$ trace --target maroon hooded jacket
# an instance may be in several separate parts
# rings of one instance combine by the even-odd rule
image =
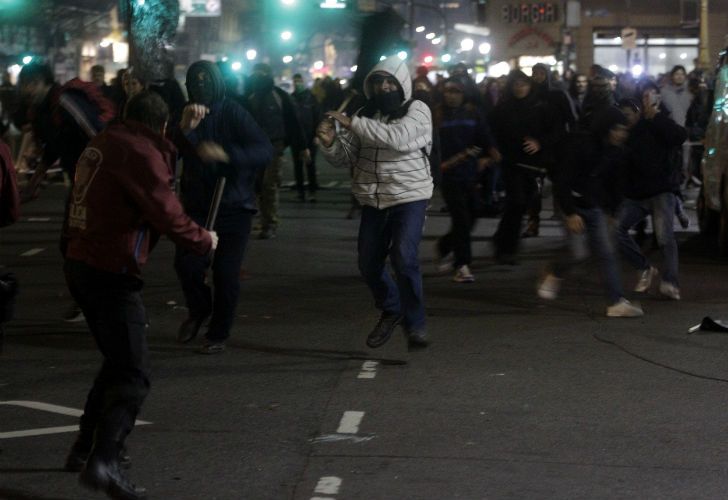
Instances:
[[[153,245],[153,230],[166,235],[173,241],[199,254],[205,254],[211,250],[211,237],[207,231],[192,221],[185,213],[173,190],[173,167],[177,151],[170,142],[143,125],[132,121],[127,121],[110,126],[90,142],[78,161],[67,223],[69,237],[66,258],[83,262],[92,267],[109,272],[139,275]]]

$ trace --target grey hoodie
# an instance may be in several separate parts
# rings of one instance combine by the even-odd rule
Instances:
[[[423,150],[429,152],[432,146],[432,118],[428,106],[421,101],[414,100],[402,118],[389,121],[378,113],[371,118],[353,116],[350,130],[342,129],[330,147],[321,147],[321,152],[332,165],[353,168],[352,192],[360,203],[380,209],[415,201],[431,199],[433,186],[429,162]],[[388,73],[397,79],[404,93],[405,102],[412,98],[411,78],[405,62],[394,55],[377,64],[367,76],[364,83],[364,90],[367,98],[372,98],[370,79],[374,72]]]

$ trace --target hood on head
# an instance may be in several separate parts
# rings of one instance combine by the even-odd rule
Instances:
[[[201,60],[192,64],[187,71],[185,84],[191,101],[196,91],[193,87],[193,84],[196,84],[196,80],[198,73],[203,72],[209,76],[210,87],[208,90],[213,103],[222,100],[225,95],[225,82],[221,72],[216,64],[209,61]]]
[[[364,82],[364,93],[367,99],[371,99],[373,95],[370,79],[373,74],[382,72],[393,76],[398,82],[405,102],[411,99],[412,95],[412,82],[406,62],[401,60],[396,56],[391,56],[386,59],[378,63],[367,75]]]

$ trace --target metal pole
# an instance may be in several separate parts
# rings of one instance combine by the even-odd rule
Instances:
[[[698,63],[701,69],[708,69],[711,64],[711,58],[709,48],[709,0],[701,0],[700,25],[700,34],[699,57]]]

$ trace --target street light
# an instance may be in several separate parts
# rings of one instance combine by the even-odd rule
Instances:
[[[399,51],[397,55],[402,61],[406,60],[408,55],[406,51]]]
[[[283,57],[282,60],[284,64],[288,64],[293,61],[293,57],[291,55],[287,55]]]
[[[25,66],[26,65],[30,64],[32,62],[33,58],[32,56],[26,56],[22,58],[22,61]]]
[[[485,55],[489,54],[491,50],[491,44],[484,42],[479,45],[478,49],[480,53],[480,54]]]
[[[257,51],[254,49],[249,49],[246,53],[246,57],[247,59],[252,61],[252,60],[256,59],[257,55]]]
[[[450,62],[452,58],[450,54],[445,54],[441,56],[441,58],[442,62],[446,63]]]
[[[473,49],[474,45],[474,41],[470,38],[466,38],[461,41],[461,42],[460,46],[462,51],[469,51]]]
[[[425,26],[419,26],[414,30],[419,33],[426,31],[425,30]]]
[[[324,65],[324,62],[320,60],[314,62],[313,66],[315,70],[319,70],[323,69]]]
[[[433,38],[431,42],[432,42],[433,46],[434,45],[440,44],[441,42],[442,41],[440,37],[435,37],[437,38]]]
[[[436,36],[437,35],[433,32],[431,32],[426,35],[426,39],[431,40],[435,38]]]
[[[242,68],[242,63],[239,61],[234,61],[231,65],[231,69],[236,72],[241,70]]]
[[[297,0],[281,0],[281,3],[286,6],[291,6],[295,5],[296,1]]]
[[[282,40],[287,41],[291,39],[293,35],[291,31],[286,30],[286,31],[281,32],[280,36]]]

